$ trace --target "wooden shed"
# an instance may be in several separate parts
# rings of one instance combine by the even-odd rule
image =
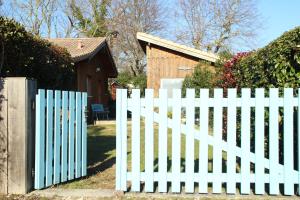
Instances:
[[[218,58],[216,54],[209,53],[182,45],[144,33],[137,33],[137,38],[143,50],[146,54],[147,60],[147,88],[153,88],[156,96],[159,88],[165,88],[169,89],[174,88],[181,88],[182,82],[186,76],[192,74],[195,67],[200,61],[203,61],[203,67],[207,67],[214,70],[214,64]]]
[[[117,77],[118,72],[109,47],[105,37],[97,37],[93,38],[63,38],[47,39],[51,42],[59,46],[66,48],[70,54],[74,62],[75,66],[77,79],[76,82],[76,87],[77,91],[86,92],[88,93],[88,106],[90,107],[91,104],[102,104],[106,105],[110,98],[108,87],[108,78],[113,78]]]

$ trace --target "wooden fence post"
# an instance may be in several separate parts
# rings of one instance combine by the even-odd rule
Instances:
[[[6,78],[1,80],[3,89],[1,93],[3,95],[0,113],[1,118],[0,123],[0,129],[1,151],[3,147],[4,153],[0,158],[6,161],[1,160],[0,175],[0,193],[24,194],[30,191],[33,186],[32,172],[34,159],[34,116],[33,104],[36,92],[36,81],[25,79],[27,78]]]

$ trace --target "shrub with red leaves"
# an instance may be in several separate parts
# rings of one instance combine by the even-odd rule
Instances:
[[[242,53],[238,53],[225,63],[223,67],[223,71],[222,73],[220,87],[221,87],[227,91],[226,89],[229,88],[238,88],[237,81],[233,71],[235,66],[238,61],[247,56],[251,53],[247,52],[240,52]]]

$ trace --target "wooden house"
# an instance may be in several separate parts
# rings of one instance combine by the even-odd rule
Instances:
[[[159,88],[165,88],[169,89],[176,88],[181,88],[182,82],[186,76],[192,74],[194,69],[197,64],[201,63],[201,67],[207,67],[214,71],[214,64],[218,58],[216,54],[209,53],[182,45],[157,37],[145,33],[137,32],[137,38],[143,50],[146,54],[147,66],[147,88],[153,88],[156,96]]]
[[[108,78],[113,78],[117,77],[117,69],[107,42],[105,37],[97,37],[95,38],[65,38],[47,39],[51,42],[59,46],[66,48],[70,54],[74,62],[75,66],[77,79],[75,88],[79,91],[88,93],[88,104],[90,110],[90,104],[102,104],[106,105],[110,98],[108,87]]]

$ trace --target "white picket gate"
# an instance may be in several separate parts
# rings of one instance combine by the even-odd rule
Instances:
[[[267,194],[277,195],[281,193],[280,184],[284,195],[296,195],[295,186],[299,189],[300,175],[298,168],[300,161],[300,137],[298,137],[299,130],[294,124],[294,114],[300,116],[299,106],[300,102],[300,96],[294,97],[292,88],[285,88],[283,97],[279,97],[279,91],[276,87],[268,90],[269,96],[265,97],[266,90],[260,88],[255,90],[255,97],[251,97],[251,89],[243,88],[239,97],[236,89],[228,89],[227,98],[223,97],[223,89],[214,89],[213,97],[209,97],[209,89],[200,89],[200,98],[195,98],[195,89],[187,89],[186,98],[181,98],[181,91],[177,89],[173,91],[173,98],[168,98],[166,90],[160,89],[158,98],[154,98],[152,89],[146,89],[145,98],[140,98],[140,90],[133,90],[131,98],[127,98],[127,89],[117,89],[117,134],[116,177],[116,190],[128,191],[127,182],[131,182],[131,191],[141,192],[143,183],[145,192],[155,192],[154,182],[158,183],[157,192],[167,192],[169,184],[171,192],[178,193],[183,190],[182,182],[186,193],[208,193],[211,184],[213,193],[222,193],[223,186],[227,194],[250,194],[253,186],[253,194]],[[280,146],[279,121],[283,121],[283,135],[282,150]],[[226,128],[226,140],[222,138],[223,121],[225,117],[227,121]],[[155,171],[155,145],[158,149],[158,171]],[[141,145],[141,119],[145,126],[144,140]],[[199,109],[199,125],[195,126],[195,109]],[[209,148],[212,148],[212,166],[209,170]],[[182,133],[185,138],[185,149],[181,149],[182,143]],[[128,148],[128,135],[131,139],[131,149]],[[131,131],[128,131],[128,121],[131,121]],[[141,170],[141,162],[144,161],[145,170]],[[131,164],[128,163],[128,154],[131,154]],[[168,159],[171,160],[171,166],[168,170]],[[300,117],[298,117],[297,126],[300,126]],[[168,118],[168,112],[172,112],[172,117]],[[240,140],[236,139],[239,132],[241,135]],[[199,152],[195,154],[195,143]],[[142,148],[145,155],[141,158]],[[132,117],[128,119],[128,110]],[[158,134],[156,128],[154,124],[158,124]],[[268,127],[268,136],[264,131]],[[282,108],[283,116],[278,111]],[[269,143],[266,147],[265,138]],[[168,151],[168,144],[172,145]],[[183,157],[181,152],[186,151]],[[300,89],[296,92],[300,94]],[[185,124],[182,119],[186,119]],[[213,124],[211,128],[208,124]],[[211,116],[212,123],[209,121]]]

